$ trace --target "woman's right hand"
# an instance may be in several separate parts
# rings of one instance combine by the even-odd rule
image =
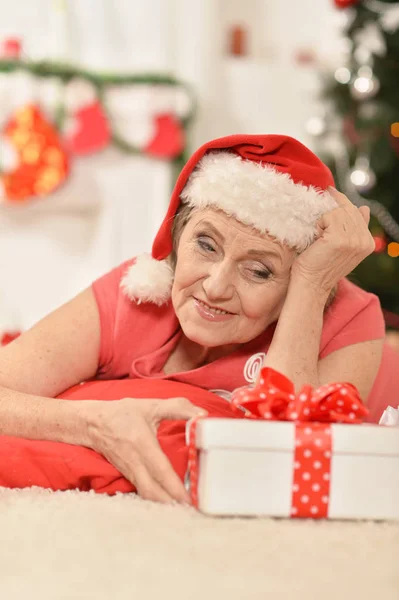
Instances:
[[[142,399],[126,398],[109,402],[94,401],[92,407],[95,412],[90,434],[91,448],[101,454],[135,486],[139,495],[146,499],[166,503],[178,502],[183,503],[190,503],[190,497],[179,477],[161,448],[156,437],[158,426],[162,420],[186,420],[207,412],[192,404],[188,399],[178,397],[169,399]]]

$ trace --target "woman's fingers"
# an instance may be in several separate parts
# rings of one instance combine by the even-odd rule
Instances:
[[[187,398],[181,397],[176,397],[158,402],[156,406],[156,417],[159,421],[164,420],[188,420],[200,415],[206,415],[207,411],[191,403]]]
[[[138,443],[140,450],[140,458],[147,470],[152,480],[159,484],[168,495],[174,500],[181,503],[190,503],[190,497],[179,477],[174,470],[170,462],[162,450],[157,439],[149,429],[146,431],[142,431]]]
[[[336,201],[339,207],[354,210],[352,209],[357,209],[360,213],[364,221],[368,226],[370,219],[370,209],[366,206],[362,206],[358,208],[350,201],[346,195],[332,187],[328,187],[329,192]]]
[[[326,213],[319,219],[314,243],[304,250],[295,261],[291,271],[291,276],[305,279],[307,283],[312,283],[318,289],[329,293],[341,278],[346,276],[375,249],[375,243],[368,227],[370,216],[369,208],[365,206],[358,208],[343,194],[333,188],[329,188],[330,195],[336,200],[337,207]]]
[[[338,205],[338,207],[344,208],[348,208],[352,209],[356,208],[356,207],[346,195],[335,188],[329,186],[328,190],[331,196],[334,198]]]
[[[367,225],[368,227],[370,220],[370,208],[367,206],[362,206],[358,209],[365,222]]]
[[[177,397],[166,400],[157,401],[153,406],[152,419],[146,421],[148,425],[148,431],[142,431],[139,439],[140,456],[152,479],[157,482],[170,497],[178,502],[185,503],[190,503],[190,497],[178,475],[174,470],[169,460],[163,452],[156,436],[156,428],[162,420],[187,420],[202,415],[206,415],[208,412],[192,404],[187,398],[181,397]]]
[[[110,403],[107,407],[109,417],[100,419],[93,448],[99,452],[125,476],[136,487],[139,494],[146,498],[163,502],[173,502],[190,503],[190,497],[180,479],[169,460],[162,450],[157,438],[157,429],[161,420],[187,420],[207,412],[192,404],[186,398],[174,398],[169,400],[125,398],[116,402]]]
[[[179,502],[186,503],[190,503],[191,499],[182,482],[174,470],[169,460],[163,452],[155,435],[145,436],[140,446],[145,463],[151,475],[163,488],[172,498]],[[159,401],[155,406],[155,412],[154,417],[156,426],[163,420],[188,420],[195,417],[208,415],[207,411],[191,403],[187,398],[181,397],[177,397],[166,400]],[[151,429],[153,424],[149,424]]]
[[[353,206],[352,202],[348,199],[346,195],[336,189],[336,188],[329,186],[328,191],[332,197],[336,200],[338,206],[344,207]]]
[[[131,482],[135,485],[137,492],[142,498],[153,501],[168,504],[172,504],[174,500],[157,482],[150,474],[144,464],[139,461],[136,462],[134,469],[134,482]]]

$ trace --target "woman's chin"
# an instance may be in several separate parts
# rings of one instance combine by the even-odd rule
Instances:
[[[183,325],[181,325],[184,335],[191,341],[201,346],[210,348],[235,343],[233,339],[225,332],[224,334],[213,331],[209,331],[206,327],[201,327],[193,323],[187,323]]]

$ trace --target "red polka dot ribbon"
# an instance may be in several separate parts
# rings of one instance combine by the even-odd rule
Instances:
[[[282,374],[266,366],[261,372],[259,383],[253,388],[245,387],[237,389],[233,394],[231,404],[233,410],[244,418],[295,422],[295,443],[291,511],[291,517],[303,517],[322,518],[328,516],[332,444],[331,423],[345,423],[352,424],[361,423],[368,412],[362,402],[357,389],[351,383],[335,383],[322,386],[316,389],[306,384],[297,394],[292,382]],[[188,468],[192,501],[194,506],[198,507],[198,450],[196,444],[196,429],[198,420],[205,417],[199,417],[192,420],[189,425],[189,453]]]
[[[324,385],[316,389],[309,385],[303,386],[299,393],[295,393],[294,385],[288,378],[273,369],[266,367],[261,372],[259,383],[253,388],[246,387],[237,389],[233,394],[231,404],[233,410],[237,412],[244,412],[245,417],[254,419],[277,420],[301,422],[350,423],[361,423],[368,412],[367,408],[363,405],[357,388],[349,383],[335,383]]]
[[[291,517],[302,517],[323,518],[328,517],[328,511],[330,488],[331,454],[331,425],[323,423],[313,423],[312,426],[302,423],[297,423],[295,429],[295,441],[294,464],[291,506]]]

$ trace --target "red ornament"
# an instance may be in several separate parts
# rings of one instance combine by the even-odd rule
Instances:
[[[38,107],[30,105],[17,111],[5,127],[3,134],[13,146],[17,155],[18,164],[13,170],[4,173],[0,178],[6,199],[12,201],[24,201],[33,196],[41,196],[49,194],[64,182],[69,170],[69,166],[67,157],[59,139],[58,133],[51,124],[47,122]]]
[[[391,134],[389,137],[391,145],[396,155],[399,156],[399,124],[398,122],[391,124]]]
[[[298,48],[294,53],[294,62],[299,65],[304,66],[311,65],[315,65],[317,62],[317,55],[313,49],[309,48]]]
[[[333,0],[336,7],[336,8],[343,9],[348,8],[354,6],[358,4],[360,0]]]
[[[181,154],[185,146],[185,140],[184,131],[180,121],[172,114],[167,113],[156,116],[155,121],[156,131],[153,138],[144,149],[144,152],[156,158],[173,159]]]
[[[375,248],[374,252],[377,253],[382,253],[385,249],[387,245],[387,243],[384,237],[380,236],[373,236],[373,237],[375,244]]]
[[[1,53],[0,51],[1,58],[6,59],[17,60],[21,58],[21,54],[22,46],[21,41],[17,38],[7,38],[2,42],[1,47]]]
[[[73,131],[66,137],[66,145],[71,152],[78,155],[83,155],[100,151],[109,145],[111,137],[110,129],[107,118],[100,104],[96,101],[95,103],[81,108],[73,115],[74,123]]]
[[[241,25],[237,25],[232,28],[230,36],[230,48],[229,48],[231,56],[245,56],[247,53],[247,33],[245,29]]]

